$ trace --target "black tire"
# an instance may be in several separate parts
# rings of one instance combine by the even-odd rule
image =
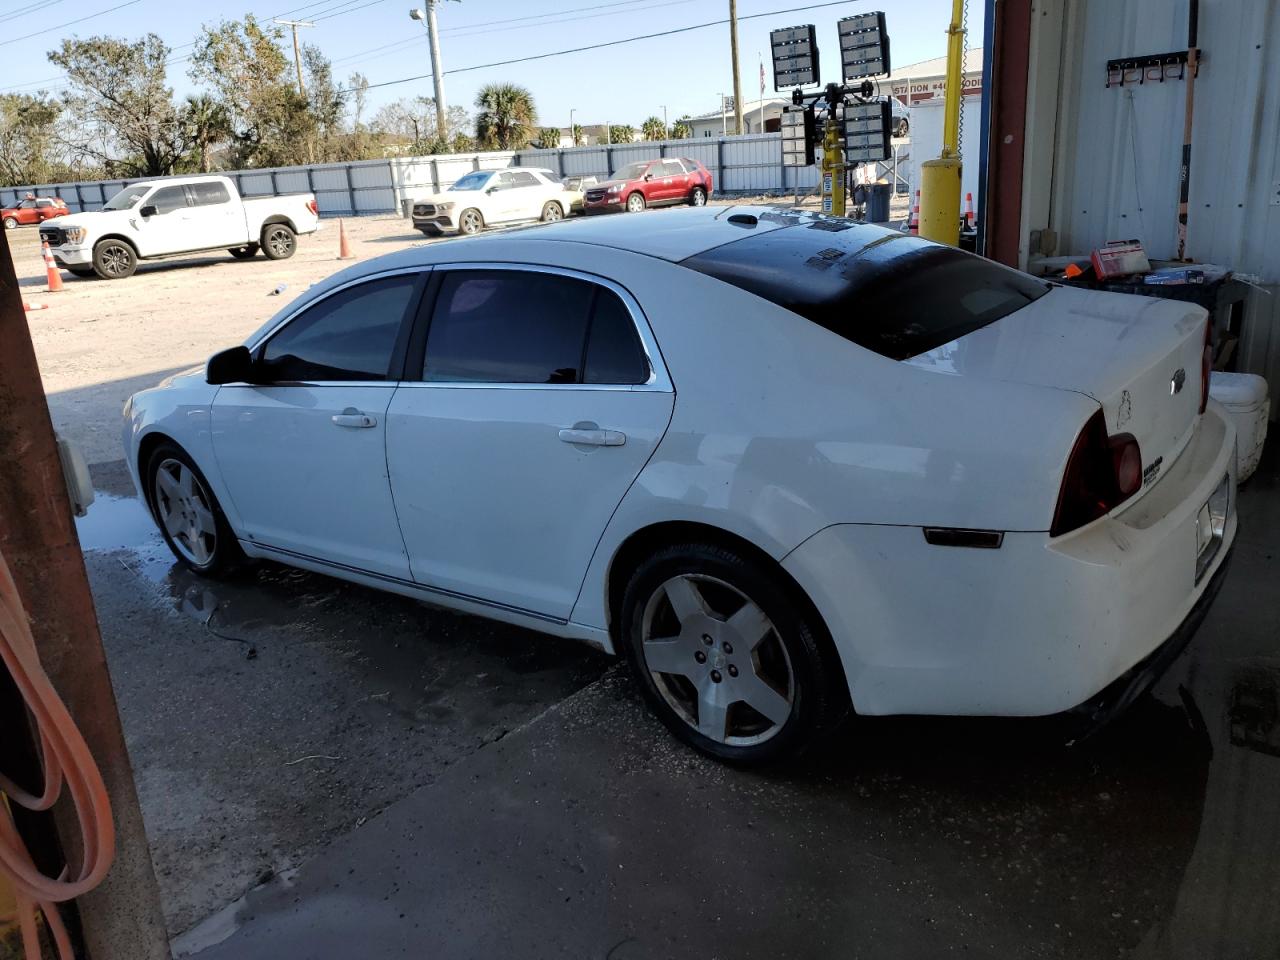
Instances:
[[[15,229],[18,225],[16,218],[9,216],[11,217],[5,217],[3,222],[5,229],[10,230]]]
[[[475,235],[484,229],[484,218],[480,211],[474,208],[468,208],[460,213],[458,221],[459,234],[468,236]]]
[[[143,475],[148,505],[162,536],[178,562],[202,576],[221,578],[232,574],[246,562],[246,558],[206,478],[185,450],[173,443],[163,442],[153,450],[143,471]],[[214,533],[208,560],[202,563],[193,558],[191,549],[184,549],[167,527],[164,518],[168,496],[160,486],[159,473],[175,461],[184,465],[198,485],[200,495],[212,516],[214,525]]]
[[[637,190],[628,196],[625,210],[630,213],[636,213],[644,211],[647,205],[644,195]]]
[[[695,186],[690,194],[689,201],[690,206],[705,206],[707,199],[706,190],[700,186]]]
[[[297,248],[296,233],[287,223],[272,223],[264,226],[261,232],[261,238],[260,247],[265,256],[270,260],[280,260],[287,259],[293,256]]]
[[[417,228],[424,236],[433,238],[442,236],[443,232],[439,227],[431,226],[423,226]]]
[[[650,705],[675,736],[710,756],[739,765],[761,764],[796,757],[836,726],[849,709],[843,671],[824,626],[780,571],[726,547],[690,542],[659,550],[640,563],[625,587],[618,621],[619,645],[629,659]],[[695,579],[715,625],[732,619],[733,598],[746,598],[740,609],[753,602],[770,625],[755,650],[731,650],[727,642],[698,647],[699,638],[686,639],[689,627],[671,619],[677,609],[665,591],[672,581]],[[740,684],[765,679],[785,711],[785,720],[771,720],[755,709],[743,710],[746,699],[732,700],[724,713],[724,740],[714,739],[695,728],[703,716],[694,679],[707,690],[723,682],[725,697],[733,697]],[[675,655],[683,665],[686,651],[695,678],[650,670],[643,648],[647,625],[658,637],[679,636]],[[786,672],[786,696],[775,678]],[[677,705],[682,691],[693,700],[689,704]],[[743,736],[730,735],[732,729],[742,730]],[[718,626],[708,626],[708,631],[718,633]]]
[[[97,275],[95,269],[90,266],[70,266],[63,268],[69,271],[73,275],[82,278],[92,278]]]
[[[99,278],[110,280],[124,279],[133,276],[137,266],[137,253],[127,241],[109,238],[101,241],[94,247],[93,270]]]
[[[256,256],[260,248],[259,244],[252,243],[243,246],[230,248],[228,251],[231,256],[239,260],[249,260]]]
[[[555,222],[564,219],[565,215],[564,208],[556,201],[549,201],[544,205],[540,219],[543,222]]]
[[[901,138],[907,138],[909,131],[909,121],[906,119],[902,119],[897,126],[896,137]]]

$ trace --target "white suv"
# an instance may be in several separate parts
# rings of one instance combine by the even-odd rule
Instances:
[[[533,168],[515,168],[506,170],[476,171],[463,176],[446,191],[415,201],[412,212],[414,227],[430,237],[453,231],[468,235],[477,233],[487,225],[533,220],[552,221],[561,220],[571,212],[571,198],[558,178],[549,170]]]

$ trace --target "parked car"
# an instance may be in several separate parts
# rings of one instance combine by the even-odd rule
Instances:
[[[565,187],[550,170],[538,168],[514,168],[505,170],[475,171],[462,177],[446,190],[414,202],[412,212],[414,227],[430,237],[450,232],[473,236],[489,225],[540,220],[549,222],[561,220],[571,212],[571,198],[565,197]]]
[[[6,229],[14,229],[20,225],[30,225],[37,224],[49,219],[66,215],[69,211],[65,202],[58,197],[38,197],[30,194],[12,206],[0,209],[0,216]]]
[[[909,136],[910,126],[910,108],[899,100],[895,95],[888,97],[891,107],[892,121],[891,136],[895,138],[905,138]]]
[[[318,207],[313,193],[242,199],[232,181],[221,175],[139,182],[120,190],[98,211],[78,213],[40,227],[41,239],[48,242],[56,263],[79,277],[95,275],[107,280],[131,277],[140,261],[225,247],[236,259],[250,259],[261,249],[268,259],[286,259],[295,253],[297,236],[314,232],[318,226]]]
[[[562,178],[565,191],[570,194],[570,208],[572,213],[579,213],[583,211],[585,195],[585,191],[599,183],[599,178],[595,176],[573,175]]]
[[[586,191],[584,208],[587,213],[620,211],[639,212],[649,206],[686,203],[696,207],[704,205],[712,193],[712,175],[699,161],[684,157],[632,162],[616,172],[611,179]]]
[[[797,751],[852,709],[863,714],[1043,715],[1075,708],[1095,718],[1139,693],[1195,628],[1217,589],[1236,533],[1234,431],[1220,407],[1207,401],[1206,312],[1185,303],[1059,287],[925,239],[786,207],[738,206],[644,218],[592,218],[456,244],[427,245],[359,263],[310,288],[242,344],[127,402],[122,429],[128,466],[175,557],[198,573],[222,576],[247,557],[265,558],[595,645],[630,658],[650,704],[677,735],[710,754],[737,762],[762,761]]]

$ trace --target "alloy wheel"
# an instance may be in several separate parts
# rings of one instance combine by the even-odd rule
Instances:
[[[642,196],[638,193],[634,193],[627,199],[627,208],[629,212],[640,212],[644,210],[645,206],[645,202]]]
[[[668,580],[650,597],[643,612],[641,641],[644,663],[663,699],[686,724],[715,742],[735,747],[764,743],[779,732],[791,715],[795,702],[795,675],[788,653],[771,620],[758,604],[737,588],[718,578],[697,574],[681,574]]]
[[[205,566],[212,560],[217,548],[217,533],[211,498],[194,472],[186,463],[174,458],[167,458],[160,463],[155,474],[155,504],[158,515],[176,550],[195,566]]]
[[[476,211],[468,210],[462,216],[460,222],[460,229],[465,234],[474,234],[479,232],[482,226],[480,216]]]
[[[692,204],[697,207],[704,206],[706,203],[706,193],[700,188],[696,188],[693,193]]]
[[[268,232],[267,243],[273,255],[278,258],[286,258],[292,250],[294,243],[294,237],[290,231],[276,228]]]
[[[562,211],[558,203],[553,202],[549,202],[544,209],[542,219],[547,222],[553,222],[561,220],[563,216]]]
[[[132,266],[133,257],[131,251],[126,247],[120,244],[112,244],[103,249],[101,255],[101,263],[103,272],[113,277],[122,277],[127,275]]]

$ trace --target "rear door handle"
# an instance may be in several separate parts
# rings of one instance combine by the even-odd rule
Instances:
[[[335,425],[348,428],[371,428],[377,426],[377,419],[371,415],[365,414],[353,408],[347,408],[340,414],[332,415],[331,420]]]
[[[576,427],[559,429],[559,439],[565,443],[599,446],[620,446],[625,444],[627,436],[623,432],[592,427]]]

